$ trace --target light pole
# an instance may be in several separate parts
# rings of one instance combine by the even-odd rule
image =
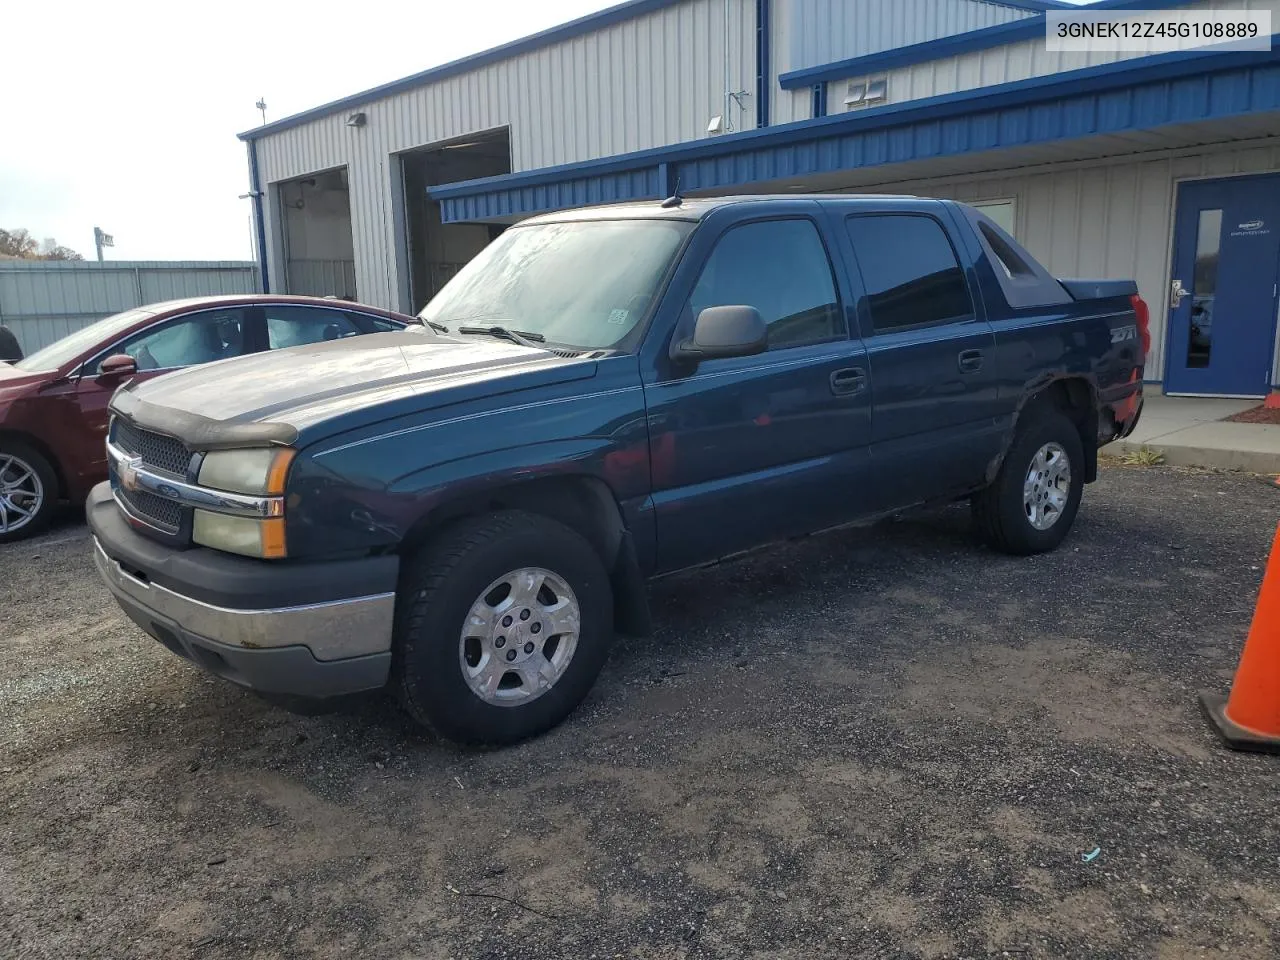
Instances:
[[[102,231],[101,228],[94,226],[94,238],[98,263],[103,261],[103,247],[114,247],[114,240],[113,236]]]

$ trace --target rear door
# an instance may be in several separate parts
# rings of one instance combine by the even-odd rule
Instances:
[[[768,352],[755,356],[709,360],[690,367],[669,360],[670,335],[648,351],[653,367],[642,371],[648,408],[658,569],[671,571],[762,543],[830,525],[858,510],[870,421],[869,386],[861,343],[849,337],[844,306],[851,299],[842,277],[833,267],[820,208],[812,201],[754,206],[772,215],[755,218],[730,206],[701,225],[663,307],[679,312],[674,336],[688,336],[698,311],[710,306],[746,304],[758,309],[771,330]]]
[[[969,274],[948,231],[941,206],[925,203],[904,211],[900,205],[879,210],[862,201],[843,219],[848,249],[865,291],[857,310],[867,354],[872,395],[871,460],[880,507],[891,508],[969,490],[981,484],[986,467],[999,450],[1001,432],[997,422],[998,390],[994,332],[980,313]]]

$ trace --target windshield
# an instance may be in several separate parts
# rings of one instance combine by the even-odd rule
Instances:
[[[152,314],[148,310],[134,309],[111,316],[81,329],[32,354],[13,365],[19,369],[30,372],[48,372],[56,370],[71,360],[92,349]]]
[[[601,349],[617,346],[636,328],[647,309],[669,264],[694,223],[671,220],[615,220],[541,224],[509,229],[469,262],[419,313],[425,321],[446,325],[451,333],[459,326],[501,326],[526,334],[539,334],[551,343],[585,349]]]

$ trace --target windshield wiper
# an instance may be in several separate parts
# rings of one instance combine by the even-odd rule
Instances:
[[[489,335],[495,337],[509,340],[523,346],[532,347],[545,341],[545,337],[541,334],[534,332],[525,332],[514,330],[498,325],[488,326],[461,326],[457,328],[457,333],[462,334]]]
[[[419,318],[421,322],[438,332],[447,334],[449,331],[447,327],[442,323],[432,320],[423,318]]]

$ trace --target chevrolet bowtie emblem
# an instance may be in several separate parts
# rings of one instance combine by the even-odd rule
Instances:
[[[139,490],[140,486],[138,471],[143,462],[141,457],[136,457],[120,463],[118,470],[119,480],[122,488],[130,492],[135,492]]]

